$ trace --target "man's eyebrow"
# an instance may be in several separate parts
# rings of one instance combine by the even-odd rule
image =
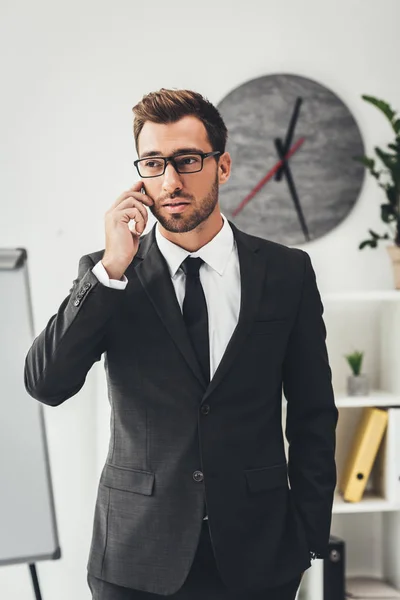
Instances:
[[[170,156],[174,156],[174,155],[182,153],[187,153],[194,152],[201,153],[205,152],[201,149],[196,147],[182,147],[184,148],[179,148],[175,149],[172,151]],[[156,150],[154,151],[148,151],[143,153],[140,157],[141,158],[157,156],[163,156],[163,155],[161,151]]]

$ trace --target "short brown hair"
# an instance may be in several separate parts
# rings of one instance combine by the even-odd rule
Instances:
[[[190,90],[182,89],[178,90],[161,88],[160,90],[143,96],[142,100],[131,109],[135,116],[133,128],[136,149],[138,153],[138,141],[139,135],[146,121],[165,124],[175,122],[186,116],[195,116],[203,123],[206,129],[209,141],[214,151],[219,150],[222,155],[225,151],[227,136],[227,128],[219,112],[215,106],[199,93]]]

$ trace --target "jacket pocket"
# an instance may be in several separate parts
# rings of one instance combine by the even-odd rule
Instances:
[[[151,472],[121,467],[107,463],[106,463],[103,469],[100,479],[100,484],[115,489],[147,495],[152,495],[154,486],[155,473]]]
[[[272,333],[276,333],[284,330],[287,326],[289,322],[287,319],[275,319],[271,320],[256,320],[253,325],[252,332],[254,334],[259,335]]]
[[[246,477],[248,489],[252,493],[264,490],[268,490],[280,487],[288,487],[287,466],[287,462],[278,465],[245,470],[244,472]]]

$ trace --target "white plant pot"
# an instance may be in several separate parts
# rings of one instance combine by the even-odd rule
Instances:
[[[369,395],[369,380],[367,374],[361,374],[359,375],[349,375],[347,379],[347,392],[349,396],[364,396]]]

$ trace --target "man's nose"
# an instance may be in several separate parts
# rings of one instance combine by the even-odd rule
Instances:
[[[175,169],[173,165],[169,162],[166,167],[163,180],[163,190],[169,194],[183,187],[181,179],[178,173]]]

